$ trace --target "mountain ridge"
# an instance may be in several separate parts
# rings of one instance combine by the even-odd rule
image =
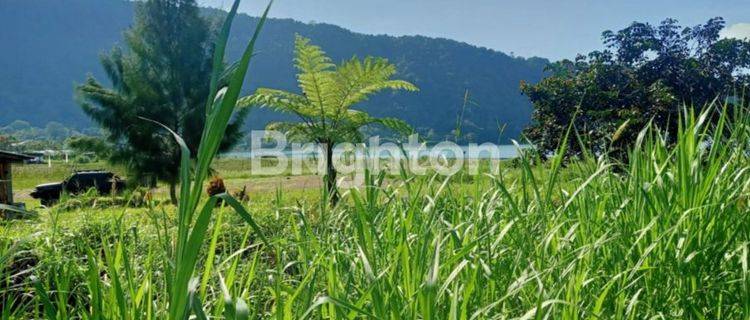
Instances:
[[[422,135],[434,140],[442,140],[451,135],[464,102],[464,93],[468,89],[472,102],[466,111],[462,131],[467,133],[467,140],[482,142],[501,140],[497,129],[505,124],[504,139],[517,137],[530,118],[531,105],[518,89],[519,81],[535,82],[540,80],[548,60],[536,57],[526,58],[514,57],[498,51],[450,39],[410,35],[403,36],[373,35],[353,32],[342,27],[326,23],[309,24],[289,19],[269,19],[257,46],[258,53],[250,67],[249,78],[243,93],[248,94],[259,86],[297,91],[295,74],[292,62],[294,34],[301,34],[320,46],[337,62],[355,56],[383,56],[398,66],[400,78],[413,82],[422,90],[417,93],[383,93],[362,104],[361,108],[377,116],[396,116],[412,124]],[[64,4],[54,0],[13,0],[3,5],[10,10],[0,10],[0,28],[11,31],[0,36],[0,43],[8,44],[8,48],[0,51],[0,69],[8,71],[0,74],[0,125],[19,119],[39,125],[52,120],[78,127],[92,125],[75,102],[73,95],[74,84],[84,82],[87,73],[108,84],[96,57],[122,41],[122,32],[132,23],[133,3],[119,0],[66,0]],[[258,18],[242,13],[235,21],[228,46],[228,60],[234,60],[239,56]],[[290,118],[261,108],[252,112],[248,119],[248,129],[261,129],[267,122]],[[205,8],[208,16],[223,14],[219,9]]]

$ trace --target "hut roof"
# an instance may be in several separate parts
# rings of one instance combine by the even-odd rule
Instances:
[[[27,155],[6,151],[0,150],[0,162],[23,162],[21,161],[33,159],[33,157]]]

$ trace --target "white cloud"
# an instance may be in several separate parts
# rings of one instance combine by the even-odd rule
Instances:
[[[720,35],[724,38],[749,39],[750,39],[750,23],[737,23],[727,27],[720,32]]]

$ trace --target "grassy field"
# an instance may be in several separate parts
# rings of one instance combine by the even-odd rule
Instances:
[[[105,162],[79,164],[75,163],[54,162],[51,168],[47,164],[17,165],[13,166],[13,175],[14,197],[16,201],[25,203],[27,208],[40,214],[39,219],[0,224],[0,235],[17,237],[21,237],[49,228],[50,221],[72,228],[85,225],[82,221],[104,220],[111,219],[116,215],[133,216],[143,216],[149,209],[145,207],[127,208],[107,207],[102,210],[93,203],[86,207],[69,210],[59,205],[51,209],[42,207],[38,200],[29,196],[35,185],[61,181],[68,177],[76,170],[87,170],[96,169],[109,170],[122,177],[127,178],[126,170],[122,167],[112,166]],[[286,173],[278,176],[253,176],[249,173],[250,159],[218,159],[214,165],[215,174],[224,180],[228,192],[235,193],[245,188],[253,203],[263,204],[274,200],[277,192],[289,197],[289,201],[318,201],[319,194],[320,177],[308,172],[299,176],[292,176]],[[164,210],[171,211],[175,208],[168,204],[168,186],[161,184],[151,191],[155,203],[159,203]],[[85,199],[93,201],[107,196],[82,195],[71,199]],[[130,191],[126,191],[123,197],[131,196]],[[49,214],[55,214],[54,220]]]
[[[269,192],[273,193],[278,186],[289,191],[319,187],[320,178],[308,169],[304,170],[302,175],[291,175],[291,168],[284,174],[271,176],[265,175],[250,175],[251,160],[247,159],[226,158],[228,159],[218,159],[215,163],[214,168],[217,176],[221,177],[230,191],[238,191],[246,186],[248,192],[263,194]],[[13,179],[14,197],[16,201],[26,203],[27,207],[32,209],[40,207],[39,201],[30,197],[30,193],[36,185],[52,182],[61,182],[77,170],[93,170],[97,169],[108,170],[123,178],[127,179],[127,174],[124,168],[117,166],[113,166],[105,162],[81,163],[55,161],[50,168],[47,164],[13,165]],[[161,198],[168,196],[167,186],[161,185],[153,193]],[[271,160],[263,160],[265,166],[274,165]]]
[[[674,146],[666,144],[657,131],[644,131],[626,164],[603,157],[588,157],[564,164],[559,157],[545,162],[529,158],[501,163],[500,174],[440,176],[368,175],[364,184],[344,191],[344,202],[330,209],[316,186],[290,184],[287,176],[260,178],[246,176],[246,162],[222,159],[214,166],[234,190],[237,186],[267,183],[268,187],[254,189],[245,207],[259,227],[258,231],[228,208],[220,208],[210,217],[189,287],[191,301],[213,318],[233,318],[226,310],[243,310],[254,318],[305,319],[371,318],[376,319],[601,319],[685,318],[704,319],[750,319],[750,212],[747,205],[750,198],[750,116],[740,113],[711,124],[688,115]],[[3,222],[0,244],[3,284],[0,288],[3,318],[128,318],[151,319],[166,317],[169,282],[164,272],[171,255],[167,234],[175,231],[179,222],[174,206],[155,201],[142,207],[81,208],[76,210],[42,209],[36,219]],[[34,184],[34,167],[19,167],[21,190]]]
[[[486,168],[481,175],[416,175],[403,168],[394,174],[363,172],[363,180],[345,183],[339,204],[331,204],[316,175],[259,177],[249,175],[246,161],[214,159],[235,108],[267,9],[225,88],[218,89],[224,48],[239,2],[235,1],[218,37],[205,122],[197,152],[191,156],[183,139],[172,133],[181,151],[179,205],[165,201],[164,191],[132,190],[119,196],[88,194],[65,198],[54,208],[36,208],[37,216],[22,220],[3,220],[0,224],[0,319],[430,319],[750,319],[750,109],[707,106],[701,115],[684,112],[679,128],[668,138],[656,128],[643,128],[626,159],[584,153],[574,159],[565,159],[567,144],[546,160],[523,153],[520,159],[500,163],[496,173]],[[37,182],[62,179],[72,167],[60,165],[51,169],[37,166],[19,167],[15,173],[19,198]],[[230,194],[205,196],[206,180],[215,173],[226,179]],[[229,195],[248,185],[249,199]]]

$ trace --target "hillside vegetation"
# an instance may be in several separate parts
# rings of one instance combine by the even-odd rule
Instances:
[[[307,37],[325,49],[334,61],[338,62],[356,55],[362,58],[369,55],[388,58],[399,70],[399,77],[411,82],[421,89],[420,94],[388,93],[377,96],[363,105],[364,110],[377,117],[398,116],[435,140],[442,140],[454,131],[467,89],[474,104],[465,112],[463,130],[466,137],[475,141],[497,142],[500,138],[499,127],[505,125],[504,138],[516,138],[530,119],[531,105],[518,89],[522,80],[533,83],[541,79],[547,60],[538,58],[524,59],[450,40],[415,36],[403,37],[357,34],[336,26],[325,24],[307,24],[285,19],[270,19],[257,45],[258,55],[251,66],[252,74],[242,92],[248,95],[260,86],[293,91],[296,87],[292,60],[295,33]],[[60,122],[67,126],[90,127],[90,123],[74,100],[74,84],[85,82],[87,73],[92,73],[100,82],[106,79],[97,57],[122,41],[122,33],[133,21],[133,3],[118,0],[35,0],[4,3],[0,12],[0,42],[7,44],[0,52],[0,119],[0,125],[23,119],[43,128],[50,120]],[[229,59],[237,60],[258,19],[240,14],[235,22],[227,54]],[[248,119],[249,128],[262,129],[268,122],[292,119],[267,110],[255,110]],[[205,10],[205,15],[218,16],[217,10]]]

